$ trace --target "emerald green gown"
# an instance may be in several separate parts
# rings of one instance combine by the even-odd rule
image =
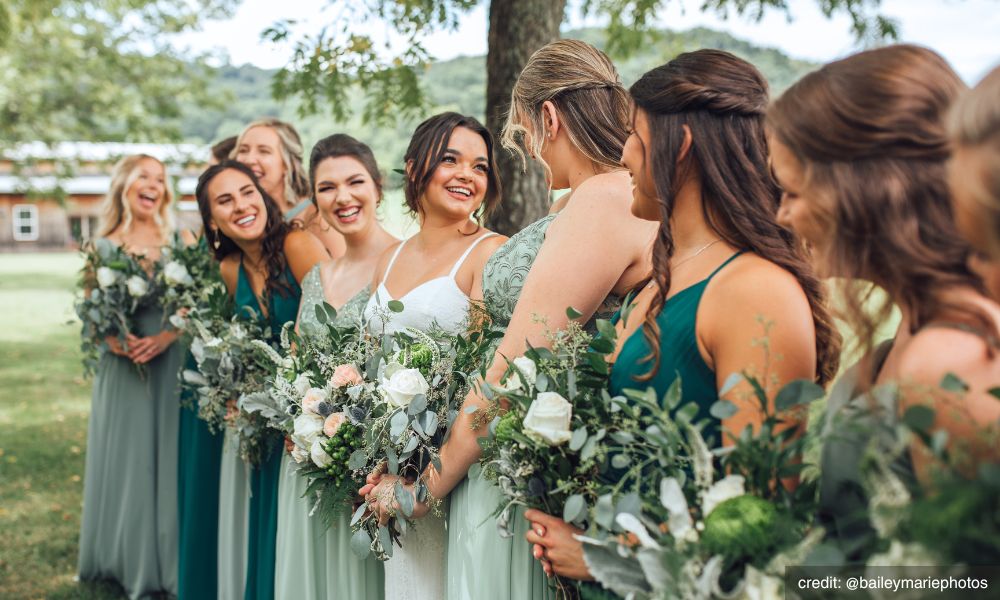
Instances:
[[[305,496],[308,479],[295,473],[297,463],[285,452],[279,484],[279,499],[278,528],[275,573],[275,597],[314,600],[329,598],[379,599],[383,597],[383,564],[372,556],[360,561],[351,550],[350,507],[328,529],[319,515],[309,516],[316,499]],[[319,264],[303,278],[301,307],[299,319],[300,332],[306,335],[321,335],[326,331],[316,318],[315,307],[325,302]],[[335,323],[340,326],[355,323],[361,326],[362,312],[370,294],[367,287],[338,308]]]
[[[181,397],[190,405],[181,407],[179,415],[178,462],[178,539],[179,548],[178,571],[178,597],[187,600],[211,600],[217,597],[219,488],[223,434],[211,432],[206,422],[197,417],[197,399]],[[186,352],[185,369],[196,369],[196,364],[192,353]],[[199,247],[210,252],[203,236],[199,241]]]
[[[103,352],[95,374],[88,428],[78,566],[80,580],[114,580],[121,584],[130,599],[177,593],[177,453],[179,398],[178,374],[185,352],[180,344],[174,343],[146,365],[145,376],[141,376],[129,358]],[[148,301],[134,313],[134,334],[145,337],[163,330],[163,312],[154,301]],[[95,244],[112,244],[102,237]]]

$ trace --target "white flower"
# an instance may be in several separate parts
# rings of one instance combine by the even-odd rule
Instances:
[[[703,518],[707,518],[717,505],[725,501],[745,494],[744,483],[744,478],[739,475],[727,475],[726,477],[714,483],[704,494],[702,500],[702,512]]]
[[[323,447],[323,439],[316,439],[312,444],[310,451],[310,456],[312,460],[318,467],[323,468],[327,467],[332,461],[332,457],[329,456]]]
[[[426,394],[430,386],[424,377],[418,369],[406,369],[394,362],[386,368],[385,374],[388,378],[383,376],[382,381],[381,392],[384,400],[393,407],[402,408],[407,407],[417,394]]]
[[[324,402],[328,396],[326,391],[322,389],[313,387],[308,389],[302,398],[301,402],[302,408],[304,413],[319,414],[318,408],[320,403]],[[295,386],[298,387],[298,380],[296,380]]]
[[[556,446],[568,442],[571,437],[570,427],[572,412],[572,406],[567,400],[557,393],[553,392],[542,392],[533,400],[523,421],[523,427],[525,434],[532,438],[546,443],[551,446]]]
[[[324,419],[317,414],[304,413],[296,417],[293,423],[293,431],[290,437],[293,443],[302,448],[310,448],[323,431]]]
[[[529,358],[525,356],[520,356],[512,361],[513,370],[508,375],[505,382],[498,386],[502,391],[511,392],[522,389],[522,376],[529,389],[534,386],[537,375],[537,365]]]
[[[668,512],[668,530],[675,539],[684,539],[688,532],[694,532],[692,519],[689,511],[689,507],[678,480],[673,477],[668,477],[661,480],[660,489],[660,497],[661,503]]]
[[[310,459],[310,454],[309,450],[304,449],[295,444],[291,452],[291,456],[295,462],[300,464]]]
[[[148,290],[148,283],[142,276],[134,275],[127,280],[127,287],[130,295],[137,298],[145,295]]]
[[[96,273],[96,277],[100,288],[104,289],[109,287],[115,283],[119,278],[119,272],[108,267],[99,267]]]
[[[185,266],[177,261],[169,261],[164,267],[163,271],[166,282],[171,285],[185,285],[189,286],[194,284],[193,280]]]

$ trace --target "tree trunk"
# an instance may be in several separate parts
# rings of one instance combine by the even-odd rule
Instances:
[[[492,0],[490,4],[487,64],[486,125],[498,137],[506,120],[512,88],[520,72],[533,52],[559,37],[559,28],[564,16],[565,0]],[[543,170],[538,163],[529,160],[526,172],[518,158],[502,148],[497,148],[496,159],[503,186],[503,202],[487,223],[489,227],[505,235],[511,235],[546,214],[549,208],[548,190]]]

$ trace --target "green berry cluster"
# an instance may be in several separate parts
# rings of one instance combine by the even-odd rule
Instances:
[[[328,475],[332,478],[337,486],[342,485],[351,476],[348,467],[348,462],[352,453],[362,447],[362,428],[349,422],[343,422],[335,434],[325,442],[324,449],[333,460],[325,469]]]

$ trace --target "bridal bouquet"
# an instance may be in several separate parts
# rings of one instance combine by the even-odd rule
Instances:
[[[93,373],[101,355],[106,337],[115,337],[126,347],[126,336],[134,329],[133,317],[139,307],[149,303],[156,291],[155,280],[142,268],[137,259],[113,244],[88,244],[84,250],[85,265],[82,271],[79,286],[84,293],[75,304],[75,310],[82,323],[81,344],[85,373]],[[136,365],[140,372],[144,372],[142,366]]]
[[[427,332],[408,328],[400,332],[384,334],[365,361],[363,373],[371,409],[362,426],[364,433],[363,447],[350,455],[348,466],[360,476],[376,470],[415,482],[415,494],[408,492],[398,480],[393,492],[403,518],[393,518],[387,526],[378,526],[376,517],[360,506],[351,520],[355,531],[351,547],[363,558],[370,552],[382,561],[391,557],[393,543],[405,532],[416,501],[430,501],[422,474],[429,464],[441,469],[439,449],[446,439],[458,411],[482,362],[482,357],[495,334],[477,331],[465,336],[450,336],[437,331]]]
[[[206,302],[214,287],[222,285],[218,264],[201,237],[197,244],[186,245],[178,234],[175,234],[171,245],[165,248],[162,261],[163,265],[157,274],[157,281],[164,291],[160,299],[166,317],[173,326],[180,330],[185,328],[185,317],[180,311],[194,308]]]
[[[823,538],[823,530],[810,527],[816,511],[816,482],[801,482],[789,490],[781,481],[798,475],[804,466],[799,460],[804,449],[802,407],[825,394],[820,386],[808,381],[792,381],[778,392],[772,404],[758,378],[740,373],[729,379],[719,395],[724,395],[737,384],[746,379],[765,419],[757,431],[736,432],[734,446],[711,450],[702,433],[702,426],[691,419],[693,412],[673,411],[673,425],[652,413],[639,414],[640,430],[659,429],[648,441],[660,440],[661,450],[687,457],[687,467],[662,471],[656,486],[631,503],[610,503],[583,538],[585,558],[592,575],[606,588],[623,597],[704,599],[781,597],[784,566],[801,564]],[[736,405],[721,399],[711,409],[712,416],[721,421],[736,413]],[[668,407],[682,398],[681,382],[676,380],[663,403]],[[618,490],[610,489],[612,499]]]

